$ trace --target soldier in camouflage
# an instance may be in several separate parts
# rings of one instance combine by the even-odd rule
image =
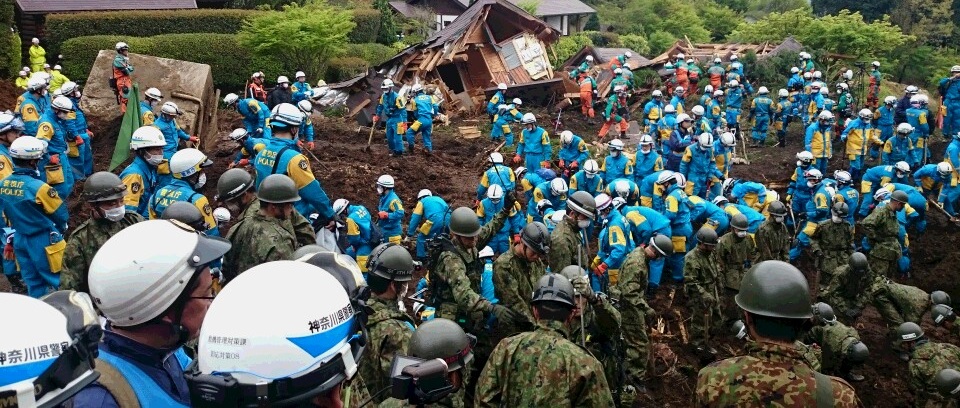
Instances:
[[[139,214],[125,210],[123,199],[128,190],[117,175],[109,172],[96,172],[85,180],[82,196],[92,207],[91,217],[74,230],[68,239],[63,259],[63,268],[60,274],[60,290],[72,290],[90,293],[87,284],[88,268],[96,252],[108,239],[121,230],[144,220]]]
[[[363,378],[371,395],[375,395],[381,390],[390,385],[391,367],[395,354],[404,352],[408,347],[415,328],[412,318],[398,308],[397,302],[405,291],[407,283],[411,280],[414,267],[412,257],[406,249],[397,244],[385,243],[374,248],[368,260],[368,285],[372,294],[367,304],[371,311],[367,323],[369,343],[359,366],[359,371]],[[384,396],[375,397],[376,402],[382,401]]]
[[[574,290],[569,280],[557,273],[542,276],[532,300],[536,329],[507,338],[500,342],[493,351],[478,380],[474,402],[475,407],[597,407],[608,408],[614,405],[611,393],[601,365],[597,359],[568,339],[575,309]]]
[[[954,369],[947,368],[940,371],[935,378],[936,387],[941,396],[952,404],[947,406],[951,407],[956,407],[958,402],[958,393],[960,393],[960,372]]]
[[[508,251],[496,259],[493,266],[493,278],[496,296],[502,304],[510,308],[518,317],[512,327],[501,326],[507,336],[531,329],[533,325],[533,317],[530,310],[529,296],[536,288],[537,280],[546,273],[546,266],[543,262],[550,250],[550,235],[545,224],[538,222],[531,222],[525,226],[521,232],[519,241]]]
[[[822,373],[839,376],[850,381],[863,381],[865,377],[852,371],[855,368],[863,364],[869,355],[869,350],[860,340],[857,330],[837,321],[833,309],[827,304],[822,302],[813,305],[812,310],[814,315],[813,320],[814,326],[804,337],[804,343],[818,345],[822,351]]]
[[[228,170],[221,175],[217,183],[217,195],[215,199],[228,210],[236,221],[234,225],[244,218],[252,216],[260,211],[260,203],[257,199],[254,187],[254,177],[245,170],[237,168]],[[290,219],[284,222],[284,228],[290,231],[296,238],[298,247],[316,244],[316,236],[312,226],[307,218],[296,211],[290,215]]]
[[[549,258],[549,264],[551,271],[560,271],[570,265],[578,265],[586,270],[590,258],[587,250],[585,230],[589,227],[596,214],[596,202],[593,196],[585,191],[577,191],[570,195],[567,201],[567,211],[561,222],[557,224],[550,237],[551,245],[551,252]]]
[[[722,280],[716,266],[711,259],[711,254],[718,241],[717,233],[713,228],[703,227],[696,234],[698,246],[685,255],[684,270],[684,288],[691,314],[690,328],[691,342],[702,361],[714,361],[717,351],[710,345],[712,339],[717,335],[723,323],[723,317],[720,304],[720,287]]]
[[[909,353],[909,385],[915,396],[915,407],[941,407],[950,406],[951,400],[943,397],[938,390],[936,377],[942,369],[960,367],[960,347],[952,344],[931,342],[925,335],[919,325],[913,322],[906,322],[897,327],[897,340],[902,348]]]
[[[850,325],[854,324],[866,305],[871,301],[871,287],[869,265],[866,255],[860,252],[855,252],[850,255],[848,263],[837,268],[832,275],[830,283],[819,295],[820,300],[834,306],[834,310],[843,322]]]
[[[932,301],[932,296],[922,289],[912,286],[897,283],[882,277],[872,288],[872,302],[891,330],[895,330],[900,325],[905,322],[911,322],[920,323],[924,315],[932,305],[941,303]]]
[[[819,278],[819,291],[824,290],[830,283],[833,278],[833,272],[839,267],[847,262],[854,249],[854,230],[852,225],[848,223],[849,207],[845,202],[835,202],[831,209],[831,219],[819,222],[814,232],[810,237],[810,246],[817,266]]]
[[[769,216],[761,225],[757,231],[754,238],[757,247],[758,255],[758,261],[771,260],[787,261],[789,257],[789,251],[792,239],[792,235],[784,222],[788,212],[786,207],[781,201],[772,201],[768,205]]]
[[[764,261],[749,269],[739,286],[741,291],[736,295],[736,303],[743,310],[744,322],[755,342],[747,345],[747,355],[714,362],[699,371],[696,389],[697,407],[784,406],[813,407],[857,407],[858,403],[854,389],[842,379],[823,375],[815,371],[807,364],[794,344],[812,315],[807,281],[805,276],[793,266],[781,261]]]
[[[893,278],[898,270],[898,261],[902,253],[899,237],[900,226],[897,219],[897,213],[902,210],[908,201],[908,197],[905,192],[898,190],[892,193],[890,201],[885,205],[876,207],[871,214],[860,222],[863,231],[871,246],[868,256],[872,272],[879,276]]]
[[[646,302],[645,297],[649,274],[649,262],[661,257],[668,257],[673,254],[673,241],[666,235],[656,234],[646,245],[639,245],[627,255],[621,269],[618,285],[611,287],[610,294],[611,298],[616,300],[621,314],[623,324],[622,328],[625,353],[626,384],[641,392],[645,391],[644,383],[646,376],[649,354],[649,335],[646,323],[647,316],[651,316],[654,312]]]
[[[739,313],[733,298],[740,289],[740,283],[746,273],[757,259],[756,245],[753,237],[748,234],[748,222],[744,214],[735,214],[731,219],[730,223],[731,229],[721,237],[711,256],[717,267],[718,272],[724,282],[723,310],[726,323],[739,319]]]
[[[298,246],[296,238],[289,228],[289,221],[295,212],[294,203],[300,201],[298,190],[293,180],[286,175],[277,174],[266,177],[255,195],[261,204],[258,212],[243,217],[231,227],[225,238],[233,243],[231,250],[224,256],[223,272],[227,282],[253,266],[272,261],[291,259]]]

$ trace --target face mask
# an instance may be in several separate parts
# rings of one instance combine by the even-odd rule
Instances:
[[[200,189],[205,185],[207,181],[207,177],[205,173],[201,173],[195,185],[195,189]]]
[[[63,112],[57,112],[56,115],[60,120],[66,120],[68,115],[67,113]]]
[[[619,157],[620,153],[620,151],[616,150],[612,150],[611,152],[611,156],[614,157]]]
[[[578,228],[582,229],[586,229],[590,227],[591,223],[591,220],[587,219],[583,220],[578,220],[577,222]]]
[[[289,84],[285,83],[283,85],[282,83],[282,88],[286,89],[289,88]]]
[[[748,235],[748,231],[744,230],[737,230],[736,232],[736,236],[739,238],[744,238]]]
[[[163,155],[146,155],[145,157],[145,161],[150,165],[155,167],[162,163],[163,159]]]
[[[808,181],[807,184],[808,188],[812,188],[816,186],[816,183],[814,182]]]
[[[774,221],[778,223],[783,223],[785,218],[784,216],[774,216]]]
[[[378,195],[382,195],[384,191],[383,187],[379,186],[376,187]]]
[[[502,199],[491,199],[491,202],[495,205],[499,205]]]
[[[832,222],[836,224],[842,223],[844,221],[843,218],[840,217],[835,215],[832,215],[831,218]]]
[[[589,179],[593,179],[596,175],[597,174],[585,173],[586,178]]]
[[[649,153],[652,151],[652,147],[651,147],[647,145],[641,147],[641,152],[645,154]]]
[[[104,218],[112,222],[119,222],[124,218],[125,214],[125,209],[124,205],[119,207],[103,210],[104,214]]]

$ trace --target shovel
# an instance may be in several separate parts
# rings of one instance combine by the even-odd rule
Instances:
[[[368,141],[366,146],[363,150],[365,151],[363,152],[370,152],[371,150],[372,137],[375,130],[378,122],[375,121],[371,126],[370,133],[369,131]]]

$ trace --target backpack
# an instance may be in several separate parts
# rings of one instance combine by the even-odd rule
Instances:
[[[383,234],[381,229],[377,222],[371,222],[370,224],[369,243],[374,246],[378,245],[383,242]]]

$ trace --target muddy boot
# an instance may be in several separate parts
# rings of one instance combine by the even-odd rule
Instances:
[[[865,378],[862,374],[855,373],[851,370],[846,372],[841,375],[843,379],[853,382],[861,382],[865,380]]]
[[[651,300],[655,298],[657,293],[658,287],[648,286],[647,290],[646,288],[645,296],[647,300]]]
[[[13,293],[26,294],[27,292],[27,288],[20,274],[15,274],[13,275],[6,276],[8,279],[12,288]]]

